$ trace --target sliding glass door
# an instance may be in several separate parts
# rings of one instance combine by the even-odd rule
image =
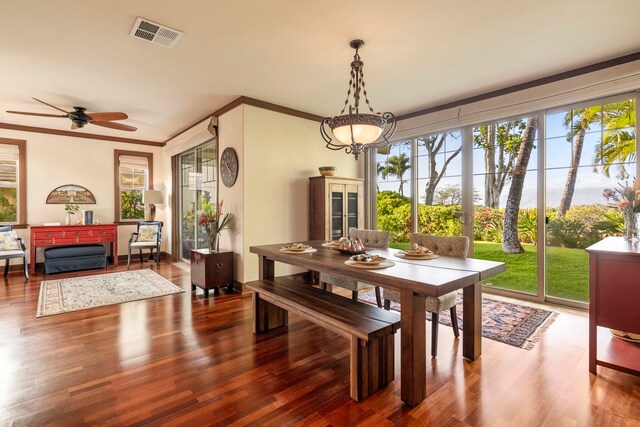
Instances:
[[[489,280],[485,285],[534,295],[538,295],[537,284],[537,260],[538,256],[537,243],[537,132],[538,116],[531,116],[479,126],[473,129],[474,253],[476,258],[480,258],[505,262],[507,271]]]
[[[180,253],[180,260],[190,260],[191,250],[204,248],[208,247],[206,235],[197,222],[197,215],[201,208],[202,202],[206,200],[216,203],[217,193],[216,145],[214,139],[204,144],[179,155],[179,186],[178,209],[180,226],[179,230],[181,246]]]
[[[622,233],[622,212],[607,205],[603,192],[606,188],[615,189],[622,185],[631,185],[636,175],[636,147],[635,128],[636,108],[634,99],[619,99],[609,102],[589,103],[549,112],[546,117],[546,242],[546,293],[549,297],[587,303],[589,296],[588,255],[583,249],[609,235]]]
[[[603,197],[605,189],[616,190],[633,184],[640,171],[637,164],[636,123],[637,101],[633,94],[613,97],[449,131],[398,142],[370,157],[377,164],[377,228],[391,231],[392,244],[397,247],[406,246],[411,232],[441,235],[465,235],[472,239],[474,257],[505,262],[507,271],[485,282],[485,291],[542,302],[547,301],[586,308],[589,292],[587,247],[608,236],[622,236],[623,216],[618,206]]]

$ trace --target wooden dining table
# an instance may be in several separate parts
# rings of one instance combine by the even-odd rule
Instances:
[[[426,398],[426,337],[425,296],[437,297],[462,289],[463,297],[463,327],[462,335],[463,357],[473,361],[481,356],[482,298],[481,281],[505,271],[505,263],[468,258],[456,258],[443,256],[426,260],[399,258],[397,249],[370,249],[366,253],[383,256],[394,263],[391,267],[372,269],[358,268],[345,264],[350,256],[322,246],[322,241],[305,242],[318,251],[311,253],[287,253],[279,250],[287,243],[253,246],[249,250],[259,256],[259,279],[273,279],[275,275],[275,262],[287,264],[314,271],[332,274],[399,291],[401,295],[401,398],[405,404],[414,407]]]

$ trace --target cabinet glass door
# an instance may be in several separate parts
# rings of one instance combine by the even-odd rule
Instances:
[[[358,187],[354,185],[346,185],[347,193],[347,203],[346,201],[347,209],[347,228],[345,231],[345,236],[351,228],[358,228],[359,208],[358,210],[359,200]]]
[[[331,236],[332,240],[336,240],[344,236],[344,186],[338,185],[331,185]]]

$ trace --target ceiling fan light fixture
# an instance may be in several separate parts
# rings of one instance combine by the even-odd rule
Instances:
[[[395,131],[396,125],[395,117],[391,112],[380,113],[374,111],[370,104],[365,87],[363,71],[364,64],[361,60],[358,51],[365,43],[361,40],[352,40],[349,45],[356,50],[351,66],[349,87],[343,109],[338,116],[325,118],[321,123],[320,128],[321,135],[326,143],[326,147],[333,150],[340,150],[344,149],[347,154],[353,154],[357,161],[360,154],[372,147],[378,148],[388,144],[390,138]],[[360,113],[359,107],[361,92],[371,113]],[[349,99],[353,91],[353,105],[349,105]],[[344,113],[348,106],[348,114]],[[339,143],[333,142],[334,137]]]

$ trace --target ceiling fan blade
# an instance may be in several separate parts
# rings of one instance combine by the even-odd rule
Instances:
[[[123,120],[128,118],[127,114],[120,112],[100,112],[96,113],[88,113],[87,115],[90,117],[92,121],[106,121]]]
[[[63,112],[65,113],[69,113],[68,112],[60,108],[45,102],[34,97],[31,98],[41,103],[46,105]]]
[[[92,121],[91,124],[114,129],[126,131],[133,131],[137,130],[137,128],[132,126],[116,123],[105,121],[106,122],[96,121]]]
[[[35,113],[27,112],[13,111],[7,110],[6,112],[8,113],[34,116],[51,117],[67,117],[67,115],[57,115],[53,114]]]

